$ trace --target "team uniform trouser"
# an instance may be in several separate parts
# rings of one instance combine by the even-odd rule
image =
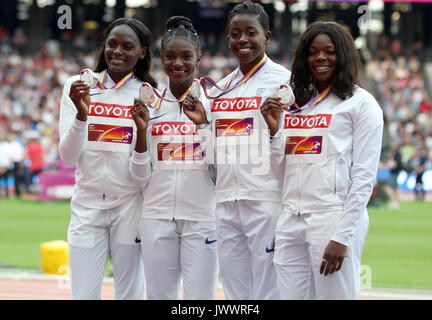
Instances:
[[[146,275],[148,300],[173,300],[180,299],[181,293],[181,278],[183,281],[183,299],[188,300],[211,300],[215,298],[218,281],[218,268],[217,247],[215,222],[166,219],[159,219],[141,218],[140,227],[140,233],[142,241],[142,256]]]
[[[132,225],[134,219],[138,222],[142,202],[142,197],[136,197],[133,201],[125,203],[118,207],[111,209],[90,209],[71,203],[71,220],[68,231],[69,253],[69,260],[71,279],[72,298],[81,300],[88,299],[100,299],[103,279],[109,257],[111,257],[115,290],[115,298],[121,300],[136,300],[145,298],[145,279],[141,256],[141,251],[138,238],[134,239],[134,230],[128,230]],[[131,215],[137,215],[138,219],[131,217]]]
[[[369,225],[369,219],[366,209],[359,222],[355,232],[347,249],[347,253],[340,270],[330,275],[325,276],[320,274],[320,268],[324,252],[332,237],[338,221],[342,218],[343,212],[330,212],[300,215],[287,213],[282,214],[277,224],[276,230],[275,253],[274,261],[278,276],[282,299],[308,300],[313,299],[347,299],[351,300],[359,298],[360,288],[361,257]]]
[[[279,299],[280,295],[273,261],[274,233],[277,220],[282,210],[282,202],[242,200],[217,203],[216,207],[218,246],[221,280],[226,298],[231,300],[272,299]]]

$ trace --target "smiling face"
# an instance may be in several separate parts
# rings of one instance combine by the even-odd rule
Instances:
[[[178,87],[182,90],[186,90],[192,83],[195,76],[196,70],[199,60],[198,54],[196,48],[189,42],[179,37],[175,37],[168,41],[164,46],[161,58],[165,73],[169,76],[171,86]]]
[[[264,57],[265,50],[265,46],[269,40],[271,35],[270,31],[265,32],[258,19],[257,15],[245,14],[238,14],[233,17],[229,23],[227,36],[231,50],[237,57],[239,61],[241,71],[245,74]]]
[[[336,69],[337,64],[337,60],[336,49],[333,42],[330,37],[326,34],[320,34],[315,37],[311,43],[308,53],[308,64],[309,70],[314,79],[316,83],[316,87],[319,92],[323,91],[331,82]]]
[[[120,81],[125,76],[133,70],[138,60],[144,58],[147,52],[147,48],[141,46],[139,39],[135,32],[126,24],[115,26],[108,35],[105,44],[104,53],[104,57],[108,67],[108,72],[111,78],[116,82]]]

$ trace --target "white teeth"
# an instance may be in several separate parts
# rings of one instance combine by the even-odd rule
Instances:
[[[319,71],[324,71],[329,69],[329,67],[325,66],[321,67],[316,67],[316,70]]]
[[[172,71],[172,74],[175,76],[181,76],[181,77],[185,75],[185,71]]]
[[[251,49],[249,48],[243,48],[238,50],[242,53],[247,53],[251,51]]]

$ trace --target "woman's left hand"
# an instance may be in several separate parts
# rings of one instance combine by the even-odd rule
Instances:
[[[278,130],[278,127],[281,114],[283,111],[283,106],[280,102],[281,98],[277,97],[275,98],[267,98],[262,104],[260,108],[262,114],[268,126],[270,132],[270,136],[274,136]]]
[[[324,252],[320,269],[320,274],[324,274],[326,276],[340,270],[342,266],[347,250],[347,246],[335,241],[331,240],[326,248]]]
[[[184,113],[188,116],[188,118],[196,124],[196,125],[208,123],[205,110],[200,100],[188,94],[186,98],[183,101],[182,105]]]
[[[138,131],[142,130],[145,131],[147,130],[149,119],[150,118],[149,111],[146,104],[145,104],[143,100],[139,98],[135,98],[134,103],[134,107],[131,108],[130,112],[133,119],[136,125]]]

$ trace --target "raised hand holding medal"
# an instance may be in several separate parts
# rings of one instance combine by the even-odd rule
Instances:
[[[148,127],[149,117],[150,119],[149,111],[146,103],[140,98],[136,98],[134,101],[134,105],[130,110],[131,115],[137,127],[137,131],[146,131]]]
[[[284,106],[284,109],[288,109],[289,107],[295,103],[295,98],[292,90],[291,87],[285,84],[283,85],[282,85],[278,91],[277,97],[281,98],[280,101]]]
[[[198,125],[207,124],[208,122],[204,108],[199,98],[201,94],[200,83],[198,79],[194,79],[191,86],[190,90],[185,99],[184,99],[182,104],[184,112],[189,118],[193,122]]]
[[[92,87],[91,85],[95,85],[94,79],[96,79],[96,84],[98,80],[92,71],[88,69],[85,69],[80,72],[80,80],[74,81],[71,85],[69,95],[70,98],[74,104],[77,110],[77,114],[76,117],[78,120],[85,121],[87,120],[87,116],[90,104],[90,97],[89,92]]]
[[[198,79],[194,79],[191,86],[189,91],[183,102],[182,106],[187,109],[194,112],[196,101],[199,101],[200,93],[201,95],[200,88],[200,84]]]
[[[260,108],[263,116],[268,126],[269,130],[270,136],[273,136],[278,131],[279,127],[280,114],[285,110],[287,111],[290,106],[295,103],[294,95],[291,89],[287,84],[282,84],[277,92],[277,96],[268,98],[263,102]]]
[[[91,69],[82,69],[80,73],[80,80],[84,82],[86,84],[91,88],[95,87],[98,82],[98,79]]]
[[[192,84],[191,91],[188,93],[193,97],[199,99],[201,94],[200,85],[200,83],[198,79],[194,79],[194,80]]]
[[[150,106],[155,100],[155,98],[153,92],[153,88],[147,83],[142,83],[144,84],[140,87],[139,94],[139,98],[148,106]]]
[[[139,98],[134,99],[134,105],[130,111],[133,119],[137,127],[137,131],[142,130],[144,131],[147,130],[149,119],[149,110],[148,108],[155,100],[153,93],[153,89],[151,85],[147,83],[143,83],[139,90]]]

